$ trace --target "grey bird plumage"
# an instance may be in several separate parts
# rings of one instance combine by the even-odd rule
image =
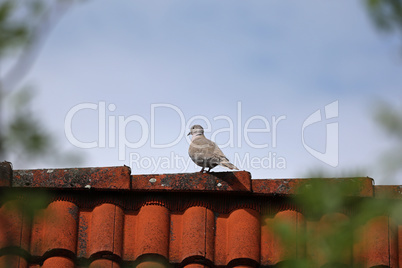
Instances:
[[[210,172],[210,170],[218,165],[220,165],[233,170],[233,169],[238,170],[238,168],[229,162],[229,161],[220,149],[215,143],[208,139],[204,135],[204,129],[199,125],[192,126],[188,135],[192,135],[192,140],[188,151],[189,155],[193,162],[202,168],[200,172],[204,172],[204,169],[208,167],[209,168],[207,172]]]

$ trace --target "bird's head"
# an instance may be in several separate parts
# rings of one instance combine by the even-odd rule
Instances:
[[[204,134],[204,130],[202,126],[200,125],[194,125],[190,128],[190,132],[186,135],[202,135]]]

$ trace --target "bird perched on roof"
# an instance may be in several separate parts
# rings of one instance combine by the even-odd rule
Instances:
[[[188,135],[192,135],[191,143],[188,151],[190,157],[196,165],[203,167],[200,172],[204,172],[204,170],[207,166],[209,168],[207,172],[210,172],[210,170],[218,165],[220,165],[233,170],[233,169],[238,170],[236,166],[229,162],[229,161],[217,145],[212,141],[208,139],[204,136],[204,130],[202,126],[198,125],[192,126]]]

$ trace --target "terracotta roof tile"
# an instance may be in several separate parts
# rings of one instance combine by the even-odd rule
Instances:
[[[131,175],[129,167],[120,167],[42,170],[12,170],[11,165],[3,162],[0,166],[0,191],[10,193],[17,190],[17,195],[12,200],[2,201],[0,209],[0,267],[94,267],[166,267],[170,265],[193,268],[206,267],[268,267],[306,257],[313,258],[320,267],[331,262],[315,239],[331,234],[335,225],[342,226],[349,222],[354,210],[348,207],[341,211],[329,212],[317,218],[308,216],[292,200],[298,193],[299,186],[311,184],[314,180],[298,179],[252,180],[250,173],[244,171],[206,174],[195,173],[185,174]],[[349,266],[361,264],[365,267],[402,267],[402,223],[384,214],[370,219],[353,233],[353,245],[340,251],[337,263]],[[392,202],[400,202],[401,196],[400,186],[374,186],[371,178],[319,179],[327,185],[353,181],[359,182],[360,188],[350,194],[351,201],[392,199]],[[31,215],[20,208],[23,201],[33,194],[38,194],[40,189],[46,190],[49,199]],[[278,232],[283,223],[296,235],[291,244],[279,238]],[[306,233],[311,234],[306,241]]]
[[[257,211],[250,209],[237,209],[230,214],[226,221],[226,239],[227,243],[226,254],[226,260],[222,263],[218,263],[218,265],[227,265],[230,263],[236,266],[240,264],[241,265],[253,266],[259,263],[260,259],[260,216]]]
[[[89,221],[88,234],[83,235],[88,238],[87,247],[87,252],[86,257],[90,257],[100,252],[104,252],[111,255],[122,256],[123,238],[123,232],[124,214],[121,208],[113,204],[105,203],[94,208],[92,212]]]
[[[364,233],[363,256],[363,260],[365,264],[369,267],[382,265],[392,267],[398,267],[397,252],[397,226],[389,222],[389,218],[385,216],[380,216],[382,217],[377,217],[369,221],[365,227]]]
[[[26,216],[20,211],[16,210],[16,201],[11,201],[4,203],[0,209],[1,221],[2,232],[0,232],[0,249],[9,246],[16,247],[20,248],[25,251],[29,251],[29,241],[30,227]]]
[[[111,260],[105,259],[96,259],[98,260],[94,260],[90,265],[89,268],[120,268],[120,267],[119,263],[116,262]]]
[[[402,185],[398,185],[392,186],[394,185],[388,186],[389,185],[385,186],[380,185],[374,187],[375,196],[378,198],[387,198],[398,199],[402,199]]]
[[[111,190],[116,189],[120,190],[125,189],[129,191],[131,179],[130,172],[131,174],[130,167],[124,166],[122,167],[90,168],[53,169],[23,170],[15,171],[14,177],[12,179],[12,185],[15,187],[33,187],[56,188],[71,188],[80,189],[85,188],[104,189]]]
[[[259,179],[257,180],[252,180],[252,186],[254,194],[262,194],[285,195],[291,195],[296,194],[299,187],[303,185],[309,185],[313,181],[318,179]],[[374,189],[373,188],[373,179],[367,177],[365,178],[340,178],[326,179],[326,183],[331,184],[338,184],[347,181],[351,180],[357,182],[360,186],[358,190],[353,192],[353,196],[354,195],[361,197],[372,197]],[[401,195],[401,190],[398,194]],[[383,186],[387,188],[389,186]]]
[[[23,258],[18,256],[12,255],[5,255],[0,257],[0,267],[10,267],[21,268],[28,267],[28,262]]]
[[[75,255],[76,253],[77,236],[78,218],[78,207],[73,203],[62,201],[54,201],[48,205],[43,214],[44,219],[43,230],[43,241],[40,246],[40,255],[44,255],[45,253],[55,249],[66,251],[68,251]]]
[[[287,222],[296,233],[301,234],[305,233],[306,225],[304,217],[301,213],[290,210],[286,210],[279,212],[274,217],[264,217],[261,226],[261,265],[274,265],[284,260],[305,257],[305,248],[299,236],[292,245],[284,245],[275,232],[275,224],[280,224],[284,221]]]
[[[196,191],[226,191],[224,192],[232,191],[236,192],[251,191],[251,173],[244,171],[237,172],[207,173],[193,173],[171,174],[145,175],[132,175],[132,190],[138,190],[142,191],[146,190],[159,191],[183,191],[187,190]]]
[[[11,163],[7,162],[3,162],[1,163],[0,164],[0,187],[10,186],[11,184],[12,172],[12,168]]]
[[[57,267],[70,268],[74,268],[75,266],[74,262],[70,259],[65,257],[51,257],[47,259],[46,259],[41,267],[44,268],[53,268]]]
[[[137,223],[135,245],[136,243],[134,254],[136,258],[145,254],[155,254],[163,257],[168,258],[169,246],[169,239],[170,219],[169,210],[165,207],[158,204],[147,204],[142,207],[138,213],[137,218]]]

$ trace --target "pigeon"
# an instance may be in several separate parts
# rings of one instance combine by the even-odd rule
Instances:
[[[204,136],[204,130],[202,126],[198,125],[192,126],[188,135],[192,135],[191,143],[188,151],[189,155],[193,162],[202,168],[200,172],[203,173],[205,168],[207,167],[209,168],[207,172],[210,172],[210,170],[218,165],[223,166],[232,170],[239,170],[236,166],[229,162],[229,161],[217,145],[212,141],[208,139]]]

